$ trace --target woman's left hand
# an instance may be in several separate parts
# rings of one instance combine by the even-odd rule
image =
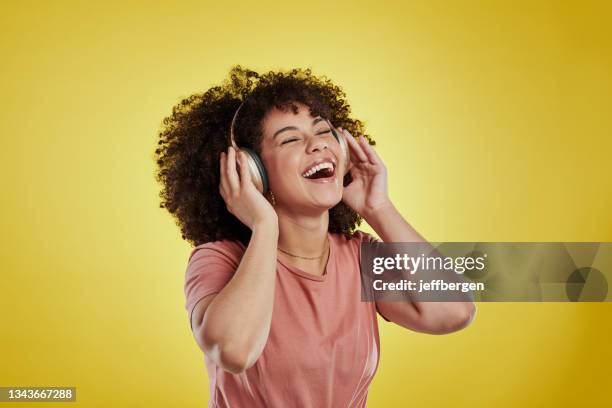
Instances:
[[[363,136],[359,137],[358,141],[345,129],[339,128],[341,136],[345,138],[350,150],[351,163],[349,165],[349,170],[352,177],[352,181],[348,186],[344,187],[342,200],[354,210],[367,220],[368,216],[378,209],[390,203],[388,195],[387,176],[387,171],[382,161],[374,149]]]

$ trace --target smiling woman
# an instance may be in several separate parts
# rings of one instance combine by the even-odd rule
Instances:
[[[387,168],[364,135],[354,138],[350,131],[362,133],[362,123],[349,117],[350,110],[340,89],[324,78],[314,77],[308,69],[260,75],[234,66],[226,83],[183,100],[164,121],[157,150],[158,180],[163,184],[162,203],[176,218],[185,238],[195,245],[188,260],[184,287],[187,311],[195,340],[204,353],[210,381],[211,407],[365,407],[369,387],[379,363],[378,313],[386,320],[414,330],[437,334],[459,330],[471,322],[476,311],[472,303],[378,302],[361,301],[360,244],[374,241],[375,237],[355,229],[364,218],[386,242],[424,241],[399,213],[388,197]]]
[[[183,100],[164,121],[157,149],[158,179],[162,184],[161,205],[174,215],[185,239],[195,246],[189,258],[185,278],[185,305],[195,340],[204,353],[210,381],[211,407],[334,407],[338,406],[365,407],[368,389],[379,363],[379,341],[376,304],[362,301],[359,267],[360,244],[375,238],[356,229],[369,202],[363,199],[371,176],[382,177],[380,164],[365,172],[365,162],[353,168],[352,157],[364,157],[364,142],[357,143],[349,131],[363,133],[361,122],[349,117],[349,108],[340,89],[324,78],[317,78],[308,70],[295,69],[288,72],[260,74],[236,66],[231,70],[229,81]]]

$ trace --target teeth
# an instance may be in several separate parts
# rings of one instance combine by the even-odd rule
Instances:
[[[306,178],[312,175],[318,171],[325,168],[329,168],[333,170],[333,164],[330,162],[325,162],[317,165],[313,167],[302,175],[302,176]]]

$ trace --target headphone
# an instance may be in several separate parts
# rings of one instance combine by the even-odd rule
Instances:
[[[269,179],[262,161],[258,154],[251,149],[244,147],[238,147],[235,141],[234,132],[234,128],[237,116],[244,103],[243,101],[234,114],[231,124],[229,138],[229,144],[238,151],[242,151],[246,154],[248,170],[252,181],[255,186],[262,194],[266,194],[269,189]],[[345,166],[345,171],[344,175],[348,173],[350,157],[349,149],[345,139],[337,133],[335,129],[327,119],[325,119],[329,126],[333,135],[340,145],[341,149],[341,154],[342,160]]]

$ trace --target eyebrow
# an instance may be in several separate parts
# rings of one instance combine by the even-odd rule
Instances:
[[[294,126],[287,126],[275,132],[272,138],[274,139],[277,135],[284,131],[291,130],[298,130],[298,128]],[[312,127],[313,126],[321,121],[324,121],[325,119],[321,117],[317,117],[319,118],[314,119],[312,123]]]

